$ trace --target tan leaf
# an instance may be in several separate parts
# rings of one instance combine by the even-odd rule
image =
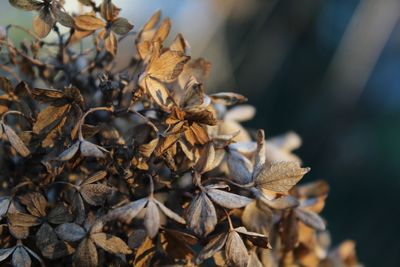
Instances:
[[[90,176],[81,183],[80,186],[82,186],[94,183],[103,179],[107,176],[107,172],[105,171],[99,171]]]
[[[143,28],[143,31],[147,31],[153,29],[158,23],[160,19],[161,13],[161,11],[159,10],[157,11],[156,11],[146,23]]]
[[[75,24],[75,26],[79,29],[77,30],[86,31],[94,31],[105,27],[106,25],[106,23],[102,20],[92,15],[81,15],[74,18]]]
[[[111,0],[103,0],[100,6],[100,13],[103,18],[108,21],[111,21],[119,15],[120,9],[113,4]]]
[[[188,56],[190,48],[190,47],[187,41],[183,38],[182,34],[178,34],[173,42],[170,46],[170,50],[175,51],[181,52]]]
[[[66,95],[61,91],[53,89],[33,88],[30,90],[33,97],[35,99],[39,101],[47,103],[52,102],[56,100],[62,99],[66,97]]]
[[[106,37],[104,41],[105,47],[106,50],[114,56],[117,54],[118,42],[116,36],[113,32],[109,32],[108,36]]]
[[[214,146],[212,143],[208,143],[203,149],[203,150],[199,159],[196,163],[195,168],[197,172],[202,173],[208,172],[216,167],[218,167],[214,164],[219,162],[215,160],[215,151]]]
[[[179,52],[168,50],[160,55],[160,56],[153,59],[149,64],[147,72],[148,75],[160,81],[169,83],[174,81],[182,71],[185,64],[190,58],[186,56]]]
[[[131,250],[126,244],[123,240],[115,236],[104,233],[95,233],[90,236],[90,237],[96,245],[100,247],[110,253],[115,254],[129,254],[132,252]]]
[[[155,33],[152,39],[154,41],[156,41],[162,43],[167,38],[171,28],[171,22],[169,18],[165,18],[161,23],[160,27],[158,29]]]
[[[28,11],[31,11],[40,9],[43,5],[41,2],[34,0],[9,0],[10,4],[15,7],[18,8]]]
[[[147,91],[155,102],[162,108],[166,110],[169,110],[169,103],[170,105],[169,97],[169,93],[167,88],[160,82],[150,77],[146,77],[144,82],[147,89]]]
[[[42,217],[46,216],[46,212],[47,202],[46,198],[41,194],[36,192],[32,192],[24,195],[19,198],[22,204],[26,206],[27,210],[31,213],[31,215],[38,217]]]
[[[70,105],[66,104],[62,106],[56,106],[50,105],[44,109],[38,114],[37,121],[34,123],[33,128],[33,133],[38,134],[44,129],[50,125],[60,120],[65,113],[69,111]]]
[[[310,168],[301,168],[297,162],[282,162],[278,163],[275,163],[270,166],[271,167],[265,166],[255,178],[255,181],[257,185],[265,189],[270,190],[275,192],[284,193],[291,189],[306,173],[310,171]]]
[[[30,155],[30,152],[28,148],[22,141],[12,128],[7,125],[3,124],[2,124],[4,132],[7,137],[7,138],[11,145],[22,157],[26,157]]]
[[[195,122],[193,122],[189,129],[192,131],[197,140],[197,143],[203,145],[207,143],[210,139],[206,130],[199,124]]]
[[[39,218],[29,214],[21,213],[9,213],[8,216],[9,222],[13,225],[15,226],[28,227],[39,225],[41,222]]]
[[[37,16],[34,17],[33,23],[33,27],[34,31],[38,36],[39,38],[43,38],[47,36],[51,30],[55,22],[54,18],[52,16],[51,12],[46,8],[42,8]]]

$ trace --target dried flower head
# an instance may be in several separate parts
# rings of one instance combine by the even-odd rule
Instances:
[[[118,41],[124,40],[133,27],[126,19],[119,17],[120,9],[110,0],[104,0],[99,4],[91,0],[80,0],[91,12],[71,16],[63,7],[64,0],[9,0],[11,5],[20,9],[38,12],[33,23],[34,33],[15,25],[5,27],[0,39],[0,47],[6,56],[0,58],[1,75],[0,80],[0,176],[2,183],[0,198],[0,260],[17,267],[34,265],[51,266],[234,266],[242,267],[269,266],[359,266],[352,241],[347,241],[332,251],[325,221],[320,215],[330,188],[324,181],[297,185],[309,171],[292,151],[300,146],[302,140],[294,133],[266,139],[263,130],[255,132],[245,129],[240,123],[253,117],[256,109],[243,103],[248,99],[239,94],[227,92],[208,94],[204,83],[212,65],[203,58],[191,58],[189,42],[179,33],[169,45],[166,41],[172,24],[168,18],[161,21],[161,12],[156,12],[136,35],[132,54],[124,53],[132,59],[124,66],[114,67]],[[32,40],[15,46],[8,36],[11,29],[21,29],[32,36]],[[93,47],[84,50],[74,44],[93,34]],[[53,30],[57,40],[40,41]],[[61,34],[56,23],[69,27],[69,32]],[[56,48],[57,54],[48,53],[48,47]]]

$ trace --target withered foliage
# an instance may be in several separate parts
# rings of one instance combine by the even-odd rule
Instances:
[[[80,0],[87,13],[71,14],[64,9],[62,0],[10,0],[10,5],[23,10],[36,12],[32,31],[13,25],[7,26],[0,38],[1,55],[0,60],[0,175],[1,183],[0,206],[0,262],[14,266],[227,266],[250,267],[298,266],[323,267],[360,266],[355,255],[354,243],[349,240],[332,250],[325,220],[320,216],[329,190],[324,181],[296,185],[311,168],[302,167],[300,159],[291,152],[300,146],[301,139],[294,133],[266,139],[263,131],[248,131],[239,124],[254,117],[255,108],[244,104],[246,97],[229,91],[207,95],[204,83],[210,71],[211,64],[203,58],[192,59],[188,43],[180,33],[167,45],[171,24],[169,19],[161,20],[161,12],[156,12],[138,33],[131,32],[133,27],[126,19],[119,16],[120,10],[111,0],[104,0],[98,6],[93,0]],[[134,36],[128,62],[125,66],[114,61],[119,41],[128,36]],[[31,38],[15,46],[8,36],[12,29],[25,31]],[[79,43],[87,36],[93,36],[93,46],[85,49]],[[41,40],[53,31],[55,40]],[[59,24],[69,28],[66,33],[60,33]]]

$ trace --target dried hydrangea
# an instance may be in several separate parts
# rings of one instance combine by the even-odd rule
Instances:
[[[84,14],[70,14],[64,9],[62,0],[9,0],[11,6],[28,11],[36,11],[32,31],[13,25],[5,27],[1,38],[0,77],[0,177],[2,184],[0,198],[0,261],[15,266],[231,266],[245,267],[266,266],[359,266],[352,241],[346,241],[335,249],[330,249],[330,240],[325,221],[319,214],[323,208],[330,187],[323,181],[296,185],[311,168],[302,167],[300,159],[291,152],[300,146],[301,139],[294,133],[266,139],[262,130],[255,132],[247,130],[239,123],[254,117],[255,108],[244,103],[247,99],[239,94],[227,92],[208,94],[204,85],[212,65],[203,58],[191,58],[189,44],[180,33],[170,44],[165,43],[170,31],[170,19],[161,20],[161,12],[156,12],[138,33],[131,32],[133,25],[119,15],[120,9],[110,0],[103,0],[98,6],[93,0],[79,0],[92,11]],[[129,63],[117,68],[114,60],[118,43],[129,35],[135,36]],[[12,29],[25,31],[31,38],[16,46],[8,37]],[[93,46],[85,50],[76,44],[93,35]],[[42,41],[52,31],[56,32],[56,40]],[[66,33],[59,32],[58,23],[69,28]]]

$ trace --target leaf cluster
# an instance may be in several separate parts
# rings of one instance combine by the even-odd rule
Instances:
[[[300,146],[301,140],[294,132],[267,139],[263,130],[254,131],[245,129],[240,123],[254,117],[255,108],[243,103],[247,100],[244,96],[231,92],[207,93],[206,82],[212,64],[202,58],[192,58],[188,42],[179,33],[171,43],[166,43],[171,27],[170,19],[161,19],[161,12],[156,12],[139,32],[133,33],[131,24],[120,16],[120,9],[110,0],[104,0],[98,4],[91,0],[80,0],[86,13],[69,14],[61,0],[8,0],[13,7],[36,13],[32,31],[10,24],[0,38],[0,185],[0,262],[14,266],[223,266],[251,267],[258,266],[359,266],[352,241],[348,241],[332,250],[325,220],[320,216],[329,190],[328,185],[322,181],[298,185],[299,181],[310,171],[292,151]],[[131,35],[135,36],[125,63],[116,62],[118,42]],[[25,31],[31,38],[16,45],[8,37],[12,29]],[[83,49],[83,38],[93,36],[91,47]],[[59,25],[67,27],[67,33],[60,33]]]

